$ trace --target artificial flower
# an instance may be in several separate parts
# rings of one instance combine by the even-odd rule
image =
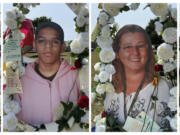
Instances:
[[[89,107],[89,99],[86,95],[82,95],[78,101],[78,104],[80,108],[84,108]]]
[[[155,30],[158,34],[159,36],[162,30],[163,30],[163,26],[162,23],[161,23],[158,21],[157,21],[153,24],[155,24]]]
[[[168,4],[164,3],[158,3],[160,4],[156,3],[152,3],[151,5],[150,3],[150,8],[153,13],[157,16],[166,16],[167,15],[169,11],[168,8]]]
[[[176,42],[177,40],[177,28],[173,27],[168,27],[170,28],[166,28],[164,31],[162,36],[165,42],[172,44]]]
[[[99,24],[104,25],[106,25],[109,19],[109,15],[108,17],[107,13],[103,12],[102,11],[99,15],[98,20]]]
[[[109,78],[110,77],[109,73],[105,71],[101,71],[98,76],[99,79],[101,83],[106,82]]]
[[[7,114],[11,112],[14,112],[12,113],[16,114],[20,112],[20,106],[18,102],[14,100],[11,100],[7,102],[4,104],[4,110],[6,114],[7,112]]]
[[[99,62],[97,62],[94,66],[95,71],[100,71],[101,63]]]
[[[105,84],[101,84],[99,83],[96,88],[96,92],[99,94],[104,94],[104,93],[106,89],[106,85]]]
[[[75,41],[74,39],[70,45],[71,51],[76,54],[79,54],[83,52],[85,48],[85,46],[81,44],[80,44],[79,40],[75,39]]]
[[[113,65],[111,64],[107,64],[105,67],[105,71],[112,75],[115,74],[116,71]]]
[[[163,69],[165,73],[173,71],[176,67],[176,64],[174,63],[168,62],[163,65]]]
[[[160,59],[167,60],[173,57],[174,56],[174,52],[171,45],[164,43],[162,43],[159,47],[158,45],[157,51],[157,55]]]
[[[100,55],[100,60],[105,63],[109,63],[113,61],[115,58],[115,54],[112,48],[108,47],[104,47],[106,48],[102,48],[102,50],[100,52],[99,57]]]
[[[10,112],[12,113],[9,113],[3,117],[3,128],[8,130],[9,131],[15,131],[16,129],[16,128],[18,121],[14,113]]]

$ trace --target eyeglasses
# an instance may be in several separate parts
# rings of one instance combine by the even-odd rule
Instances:
[[[58,47],[61,43],[62,42],[58,39],[55,39],[49,40],[42,38],[38,38],[37,40],[36,38],[36,43],[37,43],[39,47],[43,48],[47,47],[48,44],[48,47]]]

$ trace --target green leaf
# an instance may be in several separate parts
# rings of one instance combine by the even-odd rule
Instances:
[[[23,8],[22,11],[23,14],[27,14],[31,11],[29,9],[25,8]]]
[[[152,102],[150,110],[154,109],[155,105],[156,104]]]
[[[101,48],[98,47],[94,50],[98,53],[100,53],[101,49]]]

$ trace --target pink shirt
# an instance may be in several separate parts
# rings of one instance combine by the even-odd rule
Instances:
[[[61,100],[67,102],[69,97],[69,101],[77,101],[78,99],[79,94],[80,90],[80,84],[79,79],[77,76],[77,70],[72,70],[72,66],[67,63],[67,61],[63,60],[57,73],[55,77],[51,82],[39,76],[34,69],[35,63],[32,63],[27,66],[26,71],[26,72],[21,79],[22,86],[23,90],[23,94],[15,94],[14,99],[18,101],[21,107],[21,111],[17,116],[19,119],[29,124],[36,125],[52,122],[54,113],[55,113],[56,108],[59,104]]]

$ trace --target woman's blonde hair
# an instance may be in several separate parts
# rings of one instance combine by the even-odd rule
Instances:
[[[116,54],[116,57],[114,61],[113,60],[113,64],[116,70],[116,72],[113,76],[113,83],[115,87],[116,90],[121,90],[126,88],[126,78],[125,73],[124,66],[120,60],[117,56],[119,53],[121,42],[122,36],[127,33],[134,33],[138,32],[142,34],[143,35],[145,40],[147,44],[147,57],[148,55],[147,61],[145,67],[145,82],[149,82],[152,81],[154,76],[155,76],[154,63],[154,58],[151,41],[148,35],[145,30],[141,27],[137,25],[132,24],[130,25],[126,25],[119,30],[116,35],[113,44],[113,49]]]

